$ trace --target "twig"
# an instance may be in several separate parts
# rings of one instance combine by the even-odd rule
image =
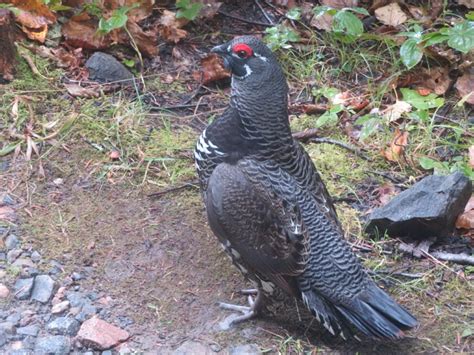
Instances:
[[[274,25],[266,23],[265,23],[258,21],[254,21],[250,20],[237,16],[230,14],[221,10],[218,10],[218,14],[234,19],[245,23],[262,26],[268,27],[272,27]]]
[[[294,132],[292,135],[294,139],[298,140],[302,142],[306,142],[308,139],[317,137],[319,130],[315,128],[311,128],[303,131]]]
[[[440,260],[453,262],[456,263],[466,265],[474,265],[474,256],[471,256],[466,254],[460,253],[462,254],[456,254],[443,252],[439,252],[435,251],[436,252],[431,252],[431,255],[436,258]]]
[[[200,183],[196,180],[192,180],[194,181],[184,183],[184,184],[173,187],[156,192],[149,194],[148,193],[148,197],[157,197],[157,198],[161,197],[166,194],[179,191],[190,188],[198,188],[198,183]]]
[[[329,138],[310,138],[308,141],[312,143],[316,143],[319,144],[323,143],[336,145],[350,151],[361,158],[368,161],[372,161],[372,159],[368,157],[364,154],[357,148],[349,145],[343,142],[339,141]]]
[[[258,0],[254,0],[254,1],[259,8],[262,13],[267,20],[271,25],[275,25],[274,24],[272,20],[268,15],[263,7]]]
[[[169,106],[161,106],[163,107],[157,106],[153,106],[149,109],[154,110],[173,110],[187,108],[192,108],[196,107],[196,104],[177,104],[179,105]],[[199,105],[203,106],[207,106],[209,104],[205,103],[202,103]]]
[[[365,173],[370,173],[381,176],[385,178],[398,185],[403,184],[403,180],[400,179],[392,176],[390,174],[383,172],[369,170]]]

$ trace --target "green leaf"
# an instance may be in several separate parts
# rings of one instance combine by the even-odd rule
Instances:
[[[362,128],[360,132],[359,139],[359,140],[363,141],[371,135],[376,132],[377,129],[381,120],[378,116],[372,114],[368,114],[358,118],[355,122],[355,124],[360,125],[362,125]]]
[[[301,16],[301,9],[297,7],[295,7],[291,9],[286,13],[286,17],[289,19],[294,20],[300,20]]]
[[[422,51],[419,48],[415,39],[409,39],[404,42],[400,48],[400,56],[404,65],[409,69],[413,68],[417,64],[419,63],[423,55]]]
[[[436,108],[441,107],[444,103],[444,99],[440,97],[433,93],[426,96],[421,96],[417,91],[406,88],[399,89],[402,93],[404,101],[408,102],[410,104],[414,107],[420,110],[426,110],[432,108]]]
[[[444,42],[449,39],[449,36],[443,35],[437,32],[434,32],[429,34],[423,35],[422,41],[424,42],[424,47],[432,46],[433,45]]]
[[[438,163],[438,162],[430,158],[425,157],[421,157],[419,160],[420,165],[423,169],[428,170],[433,169]]]
[[[315,124],[316,128],[319,128],[325,125],[334,125],[337,123],[338,119],[338,118],[337,114],[333,112],[327,111],[316,120]]]
[[[465,15],[466,19],[473,21],[474,21],[474,11],[470,11]]]
[[[332,7],[324,6],[317,6],[313,8],[313,12],[316,17],[319,17],[328,12],[334,9],[330,8]]]
[[[362,15],[369,16],[370,16],[370,14],[366,9],[359,7],[355,7],[351,8],[345,8],[342,10],[351,11]]]
[[[333,30],[336,32],[344,33],[348,35],[358,37],[363,33],[363,25],[361,20],[357,16],[352,13],[348,11],[339,11],[334,17]]]
[[[449,46],[464,53],[468,53],[472,49],[474,48],[474,22],[466,21],[457,24],[451,28],[449,28],[446,32],[449,37],[448,42]]]
[[[176,14],[176,18],[185,18],[192,21],[193,20],[198,16],[200,11],[204,5],[202,3],[196,2],[192,2],[189,0],[178,0],[176,3],[176,8],[177,6],[178,10]]]
[[[7,144],[0,149],[0,156],[5,156],[14,151],[17,147],[17,146],[21,144],[22,143],[10,143],[12,144]]]
[[[133,68],[135,65],[135,61],[132,59],[123,59],[122,61],[124,65],[125,65],[130,68]]]
[[[129,7],[125,6],[121,7],[113,11],[111,17],[107,19],[101,18],[99,21],[98,28],[99,32],[108,33],[115,29],[121,28],[125,26],[128,20],[127,12],[139,5],[137,3]]]

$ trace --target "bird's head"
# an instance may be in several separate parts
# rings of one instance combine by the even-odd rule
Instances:
[[[281,71],[278,63],[275,57],[269,48],[265,44],[255,37],[249,36],[241,36],[221,45],[215,47],[210,51],[219,55],[223,58],[225,67],[231,71],[234,78],[247,83],[253,82],[257,82],[264,80],[270,76],[276,71]]]

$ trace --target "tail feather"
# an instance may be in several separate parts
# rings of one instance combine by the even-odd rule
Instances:
[[[303,299],[309,308],[318,318],[320,322],[329,330],[337,330],[342,336],[348,328],[355,328],[368,338],[389,339],[401,339],[404,335],[403,330],[411,329],[417,325],[416,319],[407,311],[399,305],[387,294],[374,284],[355,298],[348,304],[332,304],[317,294],[313,291],[303,293]]]

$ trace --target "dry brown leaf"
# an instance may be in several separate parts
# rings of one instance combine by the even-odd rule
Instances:
[[[30,39],[38,41],[42,43],[45,41],[48,28],[48,25],[55,23],[56,17],[41,0],[13,0],[8,2],[19,9],[15,16],[16,20],[20,25],[23,31]]]
[[[379,8],[375,10],[375,17],[383,24],[395,27],[402,24],[408,20],[408,17],[402,9],[398,3],[391,3],[391,4]]]
[[[414,6],[409,5],[408,8],[409,11],[411,15],[414,19],[423,23],[430,20],[431,19],[430,17],[425,10],[425,8]]]
[[[199,14],[199,18],[208,19],[210,19],[214,17],[217,13],[222,4],[222,2],[218,2],[214,0],[201,0],[200,2],[204,5],[201,9]]]
[[[91,19],[87,13],[82,13],[72,17],[63,25],[61,30],[67,44],[76,48],[83,48],[97,50],[106,48],[112,44],[112,39],[109,35],[105,36],[97,34],[97,24],[95,20]]]
[[[379,206],[383,206],[387,204],[397,193],[397,190],[394,185],[390,182],[386,182],[378,188],[375,191],[377,195],[378,204]]]
[[[438,95],[444,95],[451,85],[452,81],[449,76],[449,71],[448,67],[432,67],[430,68],[424,68],[422,73],[423,77],[422,86],[429,89],[434,92]]]
[[[333,8],[339,9],[351,7],[357,7],[360,1],[356,0],[322,0],[321,3],[322,5],[329,6]]]
[[[462,98],[466,100],[467,103],[472,104],[474,105],[474,71],[470,71],[459,77],[456,83],[456,88],[459,94]]]
[[[397,128],[389,148],[383,151],[383,154],[386,159],[390,161],[399,161],[399,158],[403,155],[405,147],[407,146],[409,133],[406,131],[402,132]]]
[[[74,97],[96,97],[100,96],[98,91],[99,87],[98,86],[93,88],[90,87],[88,88],[81,87],[80,85],[72,83],[68,84],[64,84],[65,87],[69,94]]]
[[[215,54],[211,54],[201,60],[202,74],[202,80],[204,84],[221,79],[230,77],[230,73],[224,67],[221,58]]]
[[[401,115],[405,113],[410,112],[412,108],[411,104],[408,103],[404,101],[396,101],[396,103],[387,107],[386,109],[381,112],[385,118],[386,118],[391,122],[395,121],[399,119],[400,119]]]
[[[464,209],[464,212],[460,215],[458,217],[456,223],[456,228],[461,229],[474,229],[474,194],[469,200]]]
[[[459,5],[463,5],[470,9],[474,9],[474,0],[458,0]]]
[[[157,37],[157,33],[153,31],[143,31],[140,26],[136,23],[128,20],[127,28],[132,36],[138,48],[142,54],[148,57],[153,57],[158,54]],[[126,44],[131,40],[126,32],[122,31],[121,34],[121,38],[120,43]]]
[[[469,164],[474,170],[474,145],[472,145],[471,147],[470,145],[468,152],[469,150],[469,156],[468,154],[469,160]]]
[[[327,31],[331,31],[332,27],[333,20],[333,16],[327,13],[325,13],[319,16],[314,15],[311,19],[310,24],[313,27],[317,29]]]
[[[181,29],[188,21],[184,19],[177,19],[175,13],[167,10],[164,10],[162,15],[159,20],[159,32],[161,36],[167,41],[176,43],[178,42],[187,35],[187,31]]]

